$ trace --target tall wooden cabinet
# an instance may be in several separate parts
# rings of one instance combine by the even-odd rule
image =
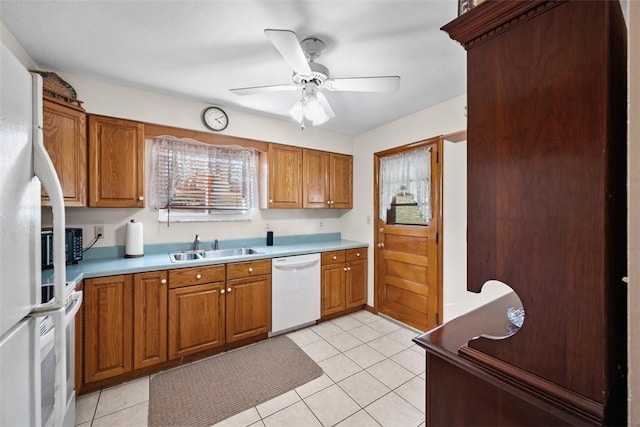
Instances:
[[[86,126],[86,114],[83,108],[44,97],[43,103],[43,141],[46,149],[53,163],[61,183],[65,206],[76,207],[87,207],[87,149]],[[49,205],[48,197],[43,189],[42,205]]]
[[[144,188],[144,123],[109,117],[89,115],[89,207],[145,207]]]
[[[509,338],[496,340],[485,337],[470,340],[453,353],[444,349],[447,337],[468,327],[463,318],[417,340],[427,348],[427,420],[430,425],[451,424],[612,424],[625,422],[626,323],[626,287],[621,281],[626,269],[626,28],[618,1],[486,1],[442,28],[467,49],[468,140],[467,144],[468,250],[467,289],[478,293],[487,280],[501,280],[513,288],[525,310],[525,322],[518,331],[504,322],[507,303],[488,316],[488,306],[472,331],[477,336],[486,332],[477,327],[494,317]],[[466,382],[474,387],[455,387]]]

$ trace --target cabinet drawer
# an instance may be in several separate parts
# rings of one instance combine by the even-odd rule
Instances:
[[[345,253],[344,249],[339,251],[323,252],[321,256],[321,261],[322,265],[341,263],[345,262]]]
[[[242,262],[227,264],[227,279],[233,279],[267,274],[271,274],[271,259],[267,259],[265,260],[261,260]]]
[[[349,261],[353,261],[367,258],[367,248],[356,248],[354,249],[350,249],[346,250],[346,260]]]
[[[215,266],[196,267],[171,270],[169,272],[169,288],[174,288],[192,285],[196,285],[214,282],[225,281],[225,265],[217,265]]]

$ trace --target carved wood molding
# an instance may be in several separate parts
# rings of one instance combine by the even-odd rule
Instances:
[[[442,27],[441,30],[447,32],[452,39],[461,43],[466,50],[499,34],[523,22],[531,19],[568,0],[500,1],[494,1],[488,0],[461,16]]]
[[[461,346],[458,352],[460,356],[492,372],[503,380],[537,398],[549,401],[582,418],[598,424],[602,423],[604,419],[604,409],[603,405],[565,388],[511,365],[468,346]]]

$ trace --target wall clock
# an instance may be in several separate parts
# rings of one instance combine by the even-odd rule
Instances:
[[[211,130],[215,131],[219,131],[223,130],[227,127],[228,123],[228,117],[224,110],[218,107],[212,106],[206,108],[203,112],[202,116],[202,120],[204,125]]]

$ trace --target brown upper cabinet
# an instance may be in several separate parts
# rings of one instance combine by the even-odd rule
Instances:
[[[302,148],[276,144],[269,144],[268,155],[268,208],[302,208]]]
[[[102,116],[89,115],[89,207],[144,207],[144,124],[139,122]]]
[[[352,156],[309,149],[303,149],[303,208],[352,208]]]
[[[45,147],[52,161],[61,183],[65,206],[76,207],[87,207],[87,161],[86,112],[80,107],[69,104],[64,104],[44,98],[43,103],[43,139]],[[43,188],[42,197],[42,205],[50,206],[49,199]]]

